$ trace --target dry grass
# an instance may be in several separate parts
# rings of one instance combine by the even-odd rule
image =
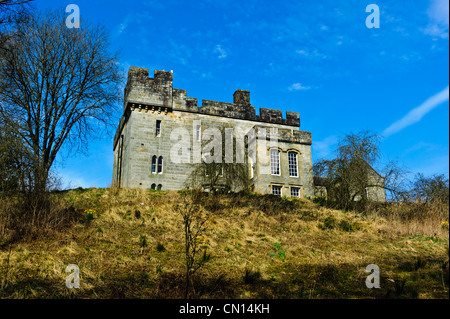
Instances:
[[[448,219],[448,208],[426,207],[427,211],[411,213],[412,208],[388,206],[375,208],[364,216],[358,213],[333,210],[319,206],[306,199],[294,200],[252,194],[248,195],[221,195],[205,198],[202,204],[209,213],[208,231],[201,239],[202,247],[210,257],[196,277],[195,296],[199,298],[448,298],[448,230],[440,228],[441,222]],[[52,232],[38,238],[25,240],[4,246],[0,253],[0,298],[182,298],[184,291],[184,254],[182,220],[173,208],[181,200],[178,192],[168,192],[126,189],[91,189],[87,190],[74,190],[55,195],[79,212],[89,209],[95,210],[93,221],[82,218],[74,222],[70,228]],[[374,263],[381,268],[381,289],[368,289],[365,285],[365,266]],[[70,264],[78,264],[81,272],[81,289],[67,289],[65,285],[65,267]],[[142,245],[143,235],[147,245]]]

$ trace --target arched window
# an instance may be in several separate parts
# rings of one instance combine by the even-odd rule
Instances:
[[[156,173],[157,171],[157,158],[158,157],[154,156],[152,158],[152,173]]]
[[[156,184],[152,184],[151,187],[152,190],[156,190]]]
[[[292,177],[298,177],[298,166],[297,153],[295,152],[290,152],[288,153],[289,171],[289,176]]]
[[[280,175],[280,151],[277,149],[273,149],[270,151],[271,167],[271,174],[274,175]]]
[[[158,160],[158,172],[160,175],[163,171],[163,158],[161,155]]]
[[[157,190],[161,190],[162,189],[162,185],[160,183],[157,187]]]

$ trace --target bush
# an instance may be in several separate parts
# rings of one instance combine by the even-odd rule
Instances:
[[[342,220],[338,225],[341,230],[347,232],[353,232],[360,229],[360,225],[357,223],[352,223],[345,220]]]
[[[62,230],[82,220],[83,215],[67,202],[56,195],[45,194],[38,196],[18,194],[0,198],[0,243],[12,242],[19,241],[28,237],[34,239]]]
[[[164,252],[166,249],[163,244],[159,243],[157,243],[156,248],[157,251],[160,252]]]
[[[329,216],[325,218],[323,223],[319,223],[318,227],[322,230],[329,230],[334,229],[336,225],[336,221],[334,217],[333,216]]]
[[[314,197],[313,199],[313,203],[319,204],[319,206],[325,206],[327,203],[327,201],[325,197]]]
[[[261,274],[259,270],[254,271],[250,269],[246,268],[245,270],[245,274],[244,275],[243,280],[245,284],[254,284],[258,282],[261,278]]]

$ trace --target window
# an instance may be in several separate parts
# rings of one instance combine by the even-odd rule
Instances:
[[[157,187],[157,190],[161,190],[162,189],[162,185],[160,183]]]
[[[289,171],[289,176],[292,177],[298,177],[298,170],[297,153],[295,152],[290,152],[288,153]]]
[[[196,128],[196,141],[201,141],[201,125],[197,125]]]
[[[152,190],[156,190],[156,184],[152,184],[151,187]]]
[[[273,185],[272,187],[272,191],[273,195],[281,196],[281,195],[282,191],[281,193],[282,188],[281,186],[277,186]]]
[[[156,136],[160,136],[161,134],[161,120],[157,120],[156,123]]]
[[[154,175],[157,171],[157,158],[158,157],[154,156],[152,158],[152,172]]]
[[[291,197],[300,197],[300,189],[296,187],[291,187]]]
[[[280,175],[280,154],[279,150],[273,149],[270,151],[271,165],[271,174],[274,175]]]
[[[163,158],[161,155],[158,160],[158,174],[161,174],[163,171]]]

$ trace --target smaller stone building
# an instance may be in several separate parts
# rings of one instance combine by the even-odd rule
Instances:
[[[372,186],[366,187],[366,195],[368,200],[376,202],[386,202],[386,194],[384,186],[385,184],[385,179],[374,169],[370,165],[366,163],[368,169],[367,184]],[[327,198],[327,182],[326,178],[322,177],[314,176],[314,196]],[[358,195],[353,199],[356,201],[360,201],[362,196]],[[355,195],[356,191],[352,193]]]

